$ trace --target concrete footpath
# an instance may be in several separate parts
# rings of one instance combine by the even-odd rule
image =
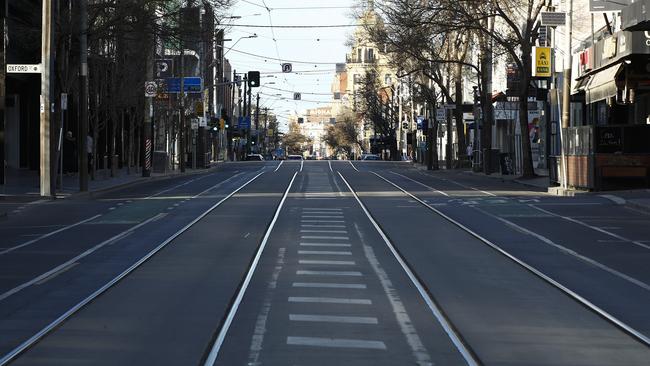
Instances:
[[[216,168],[219,164],[213,163],[209,169],[187,169],[185,173],[181,173],[178,169],[169,171],[165,173],[154,173],[149,177],[143,177],[141,171],[132,168],[129,173],[126,168],[118,170],[115,177],[111,177],[103,171],[98,171],[94,180],[89,180],[89,190],[85,192],[79,192],[79,177],[75,174],[65,175],[63,179],[63,186],[56,191],[56,199],[64,199],[89,196],[143,183],[167,179],[183,175],[199,174]],[[14,171],[8,178],[8,185],[0,185],[0,219],[5,218],[13,213],[17,213],[32,205],[48,202],[53,198],[40,197],[37,172],[31,171]]]
[[[623,190],[613,191],[593,191],[595,192],[576,190],[572,190],[564,191],[557,187],[550,186],[549,178],[545,171],[541,171],[541,174],[534,178],[529,178],[525,179],[515,175],[503,175],[499,173],[495,173],[488,175],[471,171],[467,169],[458,169],[457,171],[470,175],[492,181],[513,182],[529,187],[547,189],[549,193],[564,196],[589,195],[595,195],[606,198],[620,205],[625,205],[632,208],[645,211],[650,213],[650,189]],[[416,169],[426,170],[426,166],[418,164],[413,165]]]

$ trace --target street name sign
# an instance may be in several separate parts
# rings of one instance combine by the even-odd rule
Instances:
[[[611,12],[620,11],[627,6],[631,4],[632,0],[589,0],[589,10],[592,12]]]
[[[541,26],[550,26],[552,27],[557,26],[562,26],[566,25],[566,12],[541,12]]]
[[[199,77],[184,77],[184,93],[202,93],[202,79]],[[167,89],[164,91],[167,93],[180,93],[180,78],[167,78],[166,83]]]
[[[445,110],[452,110],[456,109],[456,105],[454,104],[447,104],[443,105],[443,107]]]
[[[7,73],[41,73],[42,68],[41,64],[7,64]]]

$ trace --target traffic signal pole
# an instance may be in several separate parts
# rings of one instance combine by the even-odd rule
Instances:
[[[53,88],[51,74],[53,61],[51,55],[53,41],[52,36],[52,0],[42,0],[42,30],[41,59],[42,63],[41,78],[40,127],[40,195],[44,197],[50,197],[54,195],[55,191],[53,175],[52,147],[51,138],[55,133],[51,123],[52,106],[51,100]]]

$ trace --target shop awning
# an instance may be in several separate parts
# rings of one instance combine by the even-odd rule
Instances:
[[[586,93],[586,103],[588,104],[603,100],[607,98],[616,96],[617,91],[616,78],[619,73],[623,68],[623,64],[617,64],[602,70],[594,74],[585,89]]]
[[[572,95],[573,94],[583,91],[587,86],[591,78],[590,76],[586,76],[577,80],[572,91]]]

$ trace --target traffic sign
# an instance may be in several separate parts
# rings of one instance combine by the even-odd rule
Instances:
[[[156,67],[156,74],[157,78],[167,78],[172,76],[172,70],[173,60],[171,59],[158,59],[155,61]]]
[[[202,93],[202,78],[198,77],[185,77],[184,80],[184,93]],[[180,93],[180,78],[166,78],[166,85],[167,89],[164,91],[167,93]]]
[[[445,109],[437,109],[436,112],[436,120],[441,121],[447,120],[446,119],[446,114],[447,114]]]
[[[454,104],[447,104],[443,105],[443,107],[445,110],[452,110],[456,109],[456,105]]]
[[[550,26],[552,27],[557,26],[564,26],[566,23],[566,12],[541,12],[541,26]]]
[[[42,68],[41,64],[7,64],[7,73],[41,73]]]
[[[145,81],[145,97],[155,97],[157,94],[157,86],[156,82],[151,81],[147,81],[146,83]]]
[[[292,64],[290,63],[283,63],[282,66],[282,72],[285,73],[291,73],[292,71]]]
[[[61,93],[61,110],[67,110],[68,108],[68,94],[66,93]]]
[[[301,100],[301,93],[296,93],[298,92],[294,93],[294,95],[293,99],[296,100]]]

